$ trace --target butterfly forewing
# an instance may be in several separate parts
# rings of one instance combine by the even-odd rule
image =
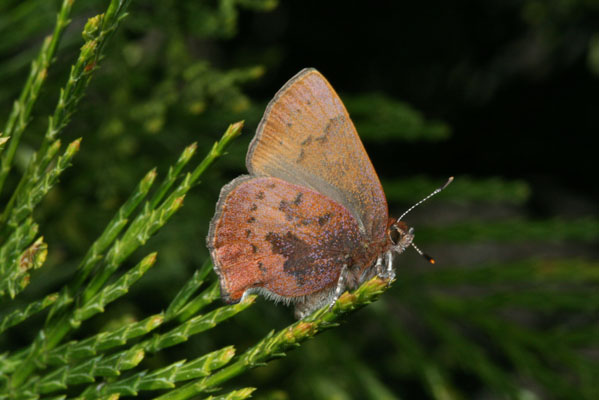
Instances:
[[[308,187],[334,200],[348,209],[355,218],[363,234],[374,240],[382,240],[387,225],[388,213],[386,200],[379,180],[365,150],[342,102],[331,86],[319,72],[313,69],[304,69],[288,82],[276,95],[269,105],[250,146],[246,160],[247,169],[252,175],[277,177],[286,181]]]

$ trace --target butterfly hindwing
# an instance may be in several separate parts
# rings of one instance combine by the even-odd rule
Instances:
[[[352,262],[352,258],[370,257],[362,254],[364,239],[356,221],[347,209],[333,200],[308,188],[271,177],[242,176],[223,187],[208,237],[208,245],[221,281],[222,294],[229,301],[238,301],[248,289],[265,290],[276,298],[300,298],[336,285],[343,266]]]

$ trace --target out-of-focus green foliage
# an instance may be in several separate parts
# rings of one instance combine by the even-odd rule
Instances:
[[[597,215],[531,217],[528,208],[535,195],[527,181],[491,176],[482,179],[458,175],[450,188],[406,217],[416,230],[416,244],[437,257],[437,265],[429,265],[412,251],[398,258],[398,279],[390,289],[377,279],[342,297],[332,310],[324,309],[299,322],[292,322],[290,310],[251,297],[241,304],[223,306],[203,242],[220,186],[242,170],[246,147],[267,100],[252,100],[243,92],[268,74],[276,52],[248,56],[227,46],[249,13],[271,12],[278,4],[272,0],[163,1],[159,2],[7,0],[0,4],[0,150],[6,177],[0,197],[0,398],[138,396],[172,398],[272,399],[519,398],[596,398],[597,378],[599,263],[592,255],[599,239]],[[414,107],[381,93],[340,93],[367,147],[401,149],[402,144],[437,143],[448,139],[453,130],[449,123],[428,119]],[[519,5],[523,23],[529,25],[552,58],[565,47],[561,33],[570,32],[570,21],[579,21],[584,1],[560,2],[527,1]],[[397,215],[438,186],[441,181],[421,174],[407,179],[400,150],[394,163],[402,174],[385,174],[383,182],[393,216]],[[466,92],[490,95],[479,70]],[[588,67],[596,73],[597,36],[588,45]],[[509,78],[510,70],[492,65],[493,85]],[[383,298],[358,313],[346,314],[376,299],[385,290]],[[242,129],[239,120],[246,120],[245,136],[232,143]],[[326,329],[316,340],[303,342]],[[217,158],[218,168],[206,169]]]
[[[383,142],[389,140],[418,141],[438,141],[449,138],[450,128],[445,124],[438,121],[427,121],[421,113],[406,104],[392,99],[381,94],[373,93],[353,97],[351,96],[344,97],[344,102],[351,112],[352,119],[360,128],[360,136],[366,140]]]

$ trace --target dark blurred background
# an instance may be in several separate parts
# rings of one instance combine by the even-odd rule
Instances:
[[[265,99],[298,70],[306,66],[313,66],[322,71],[342,94],[377,92],[407,102],[428,117],[443,120],[452,128],[453,136],[440,146],[404,143],[395,147],[372,145],[378,170],[387,175],[426,173],[442,176],[451,173],[479,176],[496,175],[518,179],[523,178],[556,196],[566,194],[586,196],[597,194],[597,185],[588,173],[596,169],[593,135],[599,121],[597,93],[599,86],[596,53],[598,10],[589,2],[549,2],[527,1],[516,2],[470,1],[448,2],[405,2],[377,1],[366,7],[360,2],[308,2],[286,3],[268,15],[248,13],[241,21],[238,37],[227,45],[227,49],[250,60],[270,61],[269,72],[254,93]],[[393,154],[401,155],[401,162],[394,158]],[[263,58],[266,51],[271,58]]]
[[[81,154],[36,215],[50,248],[46,275],[28,289],[31,296],[58,288],[145,172],[156,165],[162,177],[186,145],[198,141],[200,158],[231,122],[246,119],[244,133],[185,201],[185,207],[130,263],[150,250],[159,250],[159,262],[125,300],[81,329],[94,331],[126,317],[137,318],[162,310],[183,282],[206,258],[204,239],[221,185],[244,172],[244,154],[267,102],[288,79],[304,67],[315,67],[327,77],[346,104],[386,190],[392,215],[397,215],[454,174],[456,181],[442,195],[414,211],[406,221],[416,228],[416,243],[439,261],[434,268],[415,254],[403,255],[396,284],[379,302],[353,315],[340,328],[326,332],[285,358],[237,379],[233,384],[259,387],[256,399],[512,398],[593,398],[598,390],[599,235],[596,143],[599,115],[599,2],[588,0],[552,1],[472,1],[276,2],[272,0],[133,2],[63,139],[83,138]],[[2,126],[27,74],[28,65],[54,21],[59,2],[43,0],[6,1],[0,7],[0,121]],[[13,188],[31,153],[38,146],[64,80],[82,42],[79,35],[87,18],[105,9],[106,1],[76,2],[74,14],[16,160],[17,170],[8,183]],[[292,322],[292,310],[261,300],[258,305],[223,325],[217,335],[194,338],[188,344],[145,361],[154,367],[233,343],[242,351],[268,332]],[[4,339],[3,347],[26,344],[32,334],[17,330]]]

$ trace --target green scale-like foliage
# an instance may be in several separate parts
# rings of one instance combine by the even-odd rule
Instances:
[[[168,1],[148,7],[122,0],[110,0],[105,12],[74,25],[94,7],[106,7],[101,1],[81,5],[73,0],[61,1],[54,21],[47,1],[36,0],[0,5],[0,55],[10,55],[0,66],[0,102],[5,105],[0,132],[0,389],[1,399],[154,397],[173,399],[318,398],[394,399],[412,393],[403,387],[415,387],[432,399],[471,398],[474,393],[491,394],[497,398],[595,398],[599,365],[588,354],[597,349],[597,311],[599,303],[599,266],[595,260],[564,253],[554,257],[533,256],[526,249],[510,253],[509,248],[545,249],[569,244],[583,248],[599,240],[596,217],[530,219],[521,211],[532,194],[526,181],[461,176],[437,198],[413,213],[417,245],[445,255],[433,266],[412,254],[400,256],[396,282],[373,278],[351,293],[344,293],[333,307],[326,307],[299,321],[290,321],[290,310],[250,297],[238,304],[222,305],[220,290],[203,242],[216,197],[230,169],[240,169],[246,144],[233,142],[243,129],[243,118],[254,127],[264,106],[252,104],[239,87],[266,72],[262,65],[220,71],[203,57],[187,51],[188,40],[226,39],[235,36],[241,9],[268,11],[277,5],[272,0]],[[365,143],[440,142],[452,135],[447,123],[427,119],[410,105],[376,93],[343,97]],[[442,182],[423,175],[407,179],[382,179],[392,211],[419,200]],[[155,29],[152,46],[136,39]],[[19,75],[26,63],[31,64],[28,75]],[[427,222],[423,208],[429,207],[432,222]],[[45,40],[34,39],[45,31],[52,32]],[[226,154],[231,153],[210,171],[213,162]],[[498,214],[472,212],[482,207]],[[305,342],[326,329],[316,340]]]

